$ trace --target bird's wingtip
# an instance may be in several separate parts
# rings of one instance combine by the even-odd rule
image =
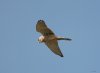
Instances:
[[[63,57],[64,57],[62,53],[60,56]]]

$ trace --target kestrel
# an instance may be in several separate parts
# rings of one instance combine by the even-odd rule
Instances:
[[[47,26],[43,20],[38,20],[37,24],[36,25],[36,31],[41,33],[42,34],[38,39],[38,41],[42,43],[42,42],[46,44],[44,45],[48,45],[47,46],[51,51],[57,55],[61,56],[62,58],[63,56],[63,55],[60,49],[58,44],[58,40],[66,40],[70,41],[72,39],[68,38],[60,37],[55,35],[53,31],[49,28]]]

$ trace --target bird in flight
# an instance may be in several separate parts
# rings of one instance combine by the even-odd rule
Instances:
[[[73,39],[61,37],[60,36],[56,36],[54,32],[49,28],[48,27],[44,21],[45,20],[38,20],[37,24],[36,25],[36,31],[41,33],[42,34],[38,39],[39,42],[44,43],[46,44],[44,45],[48,45],[47,46],[51,51],[57,55],[61,56],[62,58],[63,56],[63,55],[60,49],[58,44],[58,40],[66,40],[70,41]]]

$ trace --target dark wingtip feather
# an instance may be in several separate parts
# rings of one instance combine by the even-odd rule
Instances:
[[[60,56],[63,57],[64,57],[62,53]]]
[[[38,20],[38,24],[40,22],[44,22],[44,20]]]

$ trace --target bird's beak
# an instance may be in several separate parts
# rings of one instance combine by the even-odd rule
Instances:
[[[39,38],[38,41],[39,43],[43,43],[39,41]]]

